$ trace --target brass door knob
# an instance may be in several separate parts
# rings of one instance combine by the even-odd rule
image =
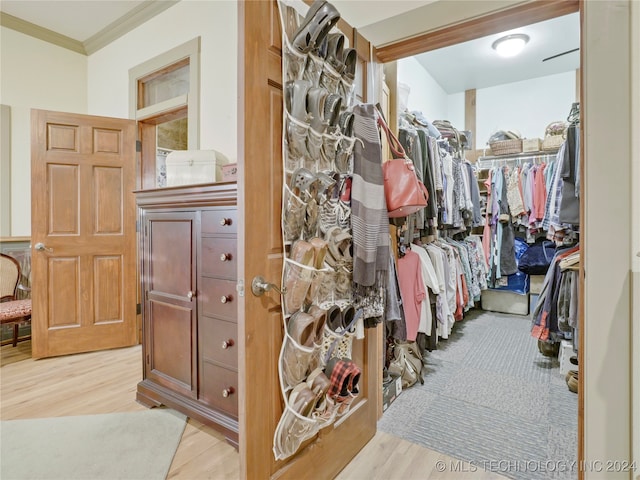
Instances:
[[[221,302],[221,303],[225,304],[231,301],[232,299],[233,298],[229,295],[223,295],[220,300]]]
[[[195,292],[191,291],[190,290],[187,294],[187,299],[188,297],[191,301],[191,299],[196,296]]]
[[[224,253],[220,255],[220,260],[223,262],[228,261],[232,259],[232,255],[229,253]]]
[[[231,225],[232,221],[232,219],[228,218],[224,218],[220,220],[220,225],[222,226],[226,226]]]
[[[222,342],[222,349],[227,349],[233,346],[234,345],[234,341],[233,339],[229,339],[227,340]]]
[[[228,387],[222,391],[222,395],[225,399],[234,393],[235,393],[235,391],[234,387]]]

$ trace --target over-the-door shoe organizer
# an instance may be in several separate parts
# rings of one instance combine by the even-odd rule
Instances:
[[[283,303],[284,339],[279,358],[279,375],[285,407],[274,436],[274,452],[276,459],[285,459],[294,454],[303,442],[347,412],[358,393],[359,368],[350,358],[356,323],[363,313],[352,306],[351,184],[354,146],[352,106],[357,57],[356,49],[348,48],[346,37],[333,29],[340,17],[334,6],[326,1],[315,1],[303,15],[283,0],[278,2],[282,25],[284,119],[283,130],[283,191],[282,226],[285,254],[283,270]]]

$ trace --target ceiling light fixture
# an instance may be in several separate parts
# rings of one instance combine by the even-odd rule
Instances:
[[[504,57],[512,57],[518,55],[523,49],[526,44],[529,40],[529,36],[524,34],[512,34],[500,38],[494,42],[493,41],[492,48],[500,55]]]

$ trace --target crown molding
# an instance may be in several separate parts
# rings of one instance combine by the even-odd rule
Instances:
[[[88,55],[82,42],[76,40],[66,36],[13,16],[4,12],[0,12],[0,25],[19,32],[70,50],[81,54]]]
[[[94,35],[83,42],[79,41],[8,14],[0,11],[0,25],[22,33],[87,56],[92,54],[179,2],[181,0],[147,0],[131,11],[113,22]]]
[[[180,0],[147,0],[125,15],[114,21],[99,32],[86,40],[83,44],[87,55],[90,55],[124,35],[179,2]]]

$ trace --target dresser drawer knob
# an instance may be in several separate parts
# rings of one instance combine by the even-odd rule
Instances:
[[[233,339],[229,339],[227,340],[222,342],[222,349],[227,349],[233,346],[234,345],[234,341]]]
[[[223,226],[227,226],[232,224],[232,219],[230,218],[222,218],[220,221],[220,225]]]
[[[220,300],[221,302],[221,303],[225,304],[231,301],[232,300],[232,296],[230,295],[223,295]]]
[[[228,253],[224,253],[220,255],[220,259],[222,262],[229,261],[232,259],[232,254]]]
[[[235,393],[235,391],[234,387],[228,387],[222,391],[222,395],[225,399],[234,393]]]

